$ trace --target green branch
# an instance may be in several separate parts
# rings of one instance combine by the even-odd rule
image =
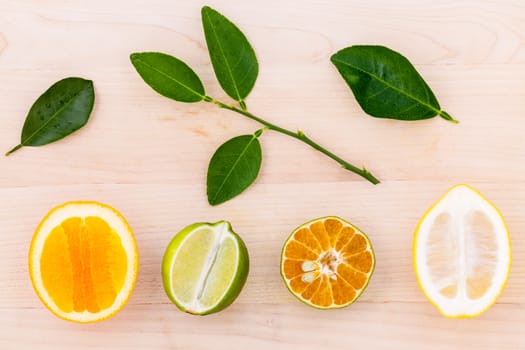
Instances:
[[[230,110],[256,121],[265,126],[268,130],[272,130],[289,136],[301,141],[332,159],[341,165],[341,167],[358,175],[364,178],[373,184],[377,184],[381,182],[366,169],[357,167],[349,163],[333,153],[329,151],[305,135],[302,131],[294,132],[280,127],[264,120],[245,110],[237,108],[237,107],[220,102],[208,96],[206,96],[203,100],[214,104],[221,108]]]

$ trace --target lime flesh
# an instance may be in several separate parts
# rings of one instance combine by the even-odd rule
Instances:
[[[174,237],[168,246],[164,255],[162,267],[163,284],[167,295],[178,308],[191,314],[204,315],[220,311],[230,305],[240,293],[245,283],[249,268],[249,260],[246,247],[238,235],[234,233],[229,223],[224,220],[214,224],[204,223],[196,223],[185,228]]]

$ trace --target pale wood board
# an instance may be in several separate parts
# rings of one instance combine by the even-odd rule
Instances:
[[[414,349],[524,349],[525,289],[525,3],[521,1],[277,1],[129,1],[0,0],[0,150],[6,151],[19,142],[20,131],[29,106],[52,82],[67,76],[81,76],[95,80],[96,104],[89,124],[73,136],[48,146],[22,149],[8,158],[0,156],[0,349],[312,349],[327,348]],[[260,76],[247,102],[252,112],[291,129],[299,128],[346,159],[371,169],[383,182],[375,187],[295,140],[268,132],[262,136],[264,160],[258,182],[241,196],[219,207],[209,207],[205,195],[205,177],[208,161],[216,147],[233,136],[254,132],[259,125],[207,104],[182,104],[160,97],[143,83],[128,61],[130,52],[152,50],[168,52],[185,60],[201,76],[209,95],[227,100],[217,84],[206,51],[200,21],[200,6],[210,4],[236,22],[251,40],[260,61]],[[91,199],[108,203],[124,213],[134,230],[139,244],[140,268],[137,286],[127,306],[116,317],[98,324],[76,325],[54,318],[34,294],[27,271],[27,251],[35,227],[50,208],[67,200]],[[413,271],[411,250],[414,228],[427,207],[455,183],[469,183],[489,197],[502,210],[512,234],[513,264],[508,285],[496,304],[478,319],[450,320],[441,317],[419,290]],[[326,215],[338,215],[351,221],[369,234],[376,252],[378,266],[367,290],[356,304],[340,311],[318,311],[301,304],[287,291],[278,272],[281,246],[291,231],[304,221]],[[169,302],[162,289],[160,264],[165,247],[175,232],[194,221],[230,220],[248,246],[252,266],[246,287],[231,308],[209,317],[195,317],[180,312]],[[444,108],[461,122],[457,126],[440,119],[409,123],[366,117],[328,59],[332,53],[352,44],[384,44],[408,56],[431,86]]]

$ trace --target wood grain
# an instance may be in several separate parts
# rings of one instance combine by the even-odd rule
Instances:
[[[97,96],[90,124],[72,137],[42,148],[26,148],[9,157],[0,157],[0,349],[210,349],[288,349],[297,347],[303,349],[365,347],[376,349],[525,349],[522,326],[525,321],[525,215],[525,140],[523,136],[525,103],[525,4],[520,1],[281,1],[135,1],[0,0],[0,149],[6,151],[17,143],[27,110],[38,95],[58,79],[75,74],[94,80]],[[370,185],[297,141],[267,132],[261,139],[265,158],[257,183],[241,196],[219,207],[207,206],[204,183],[207,164],[216,147],[229,138],[256,130],[257,124],[209,105],[176,103],[156,95],[140,79],[127,59],[131,52],[149,50],[167,51],[185,60],[200,75],[209,95],[227,100],[216,81],[207,55],[200,23],[200,7],[206,4],[218,9],[239,25],[248,36],[260,60],[260,76],[247,102],[251,111],[288,128],[300,129],[347,160],[365,165],[384,182],[377,186]],[[139,280],[129,304],[114,318],[95,325],[76,325],[55,319],[34,295],[27,271],[27,252],[32,233],[41,218],[52,206],[77,198],[103,201],[119,209],[128,219],[137,236],[140,258]],[[510,227],[514,258],[509,283],[495,306],[475,320],[448,320],[441,317],[420,292],[413,272],[411,246],[414,227],[428,206],[455,183],[469,183],[483,192],[501,209]],[[289,295],[278,273],[281,244],[297,225],[322,215],[340,215],[368,233],[376,250],[377,266],[370,285],[358,302],[347,309],[325,312],[308,308]],[[232,307],[214,316],[194,317],[178,312],[163,294],[159,266],[165,248],[174,233],[191,222],[229,219],[248,245],[252,266],[246,287]],[[360,43],[386,45],[407,55],[429,83],[441,103],[460,122],[457,126],[439,119],[410,123],[375,119],[365,116],[327,58],[339,48]]]

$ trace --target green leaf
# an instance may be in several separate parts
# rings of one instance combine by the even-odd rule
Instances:
[[[339,51],[332,56],[331,60],[351,89],[358,102],[364,111],[374,117],[404,120],[418,120],[431,118],[438,115],[452,122],[457,122],[449,114],[442,110],[432,91],[411,63],[402,55],[388,48],[381,46],[351,46]]]
[[[184,62],[172,56],[163,53],[155,52],[145,52],[141,53],[134,53],[130,55],[131,61],[137,71],[144,81],[155,91],[164,96],[180,102],[198,102],[205,99],[205,91],[201,81],[194,71]]]
[[[234,24],[221,14],[212,8],[206,6],[202,8],[202,19],[205,36],[211,61],[217,78],[224,91],[231,97],[240,102],[244,110],[245,106],[243,101],[248,95],[254,86],[258,73],[258,62],[254,50],[243,33]]]
[[[21,135],[21,143],[5,154],[7,156],[24,146],[40,146],[48,144],[61,139],[65,137],[84,126],[88,120],[94,104],[94,96],[93,81],[72,77],[58,81],[40,96],[32,106],[26,118]]]
[[[209,204],[214,205],[220,204],[240,194],[253,183],[259,173],[262,157],[261,147],[258,138],[263,130],[259,130],[253,135],[243,135],[231,139],[219,147],[213,156],[208,167],[207,182],[207,194]]]

